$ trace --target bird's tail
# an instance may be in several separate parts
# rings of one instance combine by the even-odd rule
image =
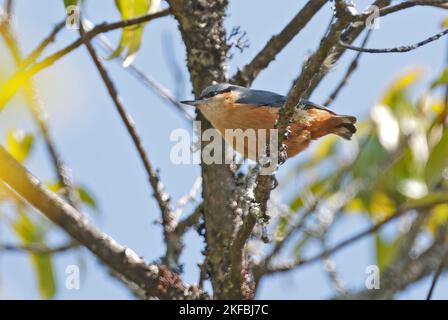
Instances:
[[[335,115],[332,120],[334,121],[334,126],[331,132],[347,140],[351,140],[352,135],[356,132],[356,128],[354,124],[355,124],[357,120],[356,118],[352,116],[340,115]]]

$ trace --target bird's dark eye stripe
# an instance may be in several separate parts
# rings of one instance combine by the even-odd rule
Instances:
[[[218,91],[214,91],[210,92],[205,95],[201,96],[200,99],[209,98],[219,94],[230,92],[232,91],[232,87],[228,87],[228,88]]]

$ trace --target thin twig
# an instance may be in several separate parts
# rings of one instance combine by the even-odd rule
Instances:
[[[201,217],[203,213],[203,205],[201,202],[201,204],[197,206],[195,210],[188,216],[184,219],[179,222],[173,232],[179,236],[183,235],[187,230],[197,224]]]
[[[267,67],[275,58],[277,54],[285,48],[287,44],[291,42],[294,37],[301,31],[314,16],[327,2],[326,0],[314,0],[312,1],[308,1],[305,5],[281,32],[271,38],[260,52],[254,57],[252,61],[245,66],[232,78],[231,82],[245,86],[250,86],[259,73]]]
[[[324,103],[323,105],[327,106],[331,104],[333,102],[345,85],[347,85],[348,81],[358,66],[359,60],[361,58],[362,52],[358,52],[350,64],[343,78],[336,88],[330,95]],[[361,45],[361,48],[364,48],[367,43],[372,31],[370,28],[367,32],[365,37]]]
[[[285,272],[290,271],[294,268],[312,263],[324,258],[328,255],[332,255],[340,250],[364,237],[376,232],[384,226],[406,213],[412,210],[423,210],[444,202],[439,199],[433,203],[409,207],[411,206],[404,206],[396,211],[394,214],[370,227],[344,240],[327,250],[306,259],[298,259],[298,260],[288,264],[273,267],[267,266],[257,266],[256,268],[258,277],[261,275],[266,275],[279,272]]]
[[[177,98],[173,95],[169,89],[165,87],[155,80],[146,74],[139,68],[135,64],[131,64],[124,69],[137,79],[142,84],[156,94],[161,97],[165,99],[172,104],[176,108],[183,117],[189,121],[193,121],[194,117],[188,111],[184,105],[179,102]],[[110,55],[114,50],[112,44],[108,38],[103,34],[99,34],[94,40],[106,54]],[[85,18],[83,22],[87,31],[93,29],[93,23],[86,19]],[[124,59],[121,55],[116,61],[122,65]]]
[[[402,53],[411,51],[437,40],[442,37],[448,34],[448,29],[445,30],[424,40],[414,44],[410,45],[403,46],[390,48],[379,49],[367,48],[359,47],[348,44],[341,40],[339,42],[342,47],[352,50],[360,52],[369,53]]]
[[[448,260],[448,247],[446,244],[446,232],[448,229],[448,224],[447,224],[443,233],[442,242],[441,240],[442,244],[445,244],[444,253],[436,270],[432,280],[430,288],[427,294],[426,300],[431,300],[434,290],[439,279],[443,271],[444,270]]]
[[[53,247],[49,247],[45,245],[37,244],[29,244],[25,245],[15,244],[0,244],[0,251],[14,252],[18,252],[18,253],[22,252],[29,253],[44,255],[55,254],[65,252],[69,250],[77,247],[79,245],[72,242],[67,242],[69,243],[58,246]]]

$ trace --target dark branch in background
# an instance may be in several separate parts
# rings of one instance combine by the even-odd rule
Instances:
[[[143,16],[137,18],[110,23],[104,23],[96,26],[90,31],[85,34],[83,38],[79,38],[64,48],[47,57],[40,62],[30,65],[35,62],[28,58],[24,59],[30,64],[23,67],[11,78],[7,82],[3,87],[2,93],[0,93],[0,111],[9,100],[17,91],[25,81],[37,73],[52,65],[57,61],[82,45],[85,41],[89,41],[99,34],[127,27],[149,22],[150,21],[162,17],[168,16],[170,12],[168,9],[156,13]],[[29,65],[30,67],[26,69]]]
[[[348,84],[348,81],[353,73],[357,69],[360,58],[361,58],[362,52],[358,52],[350,64],[343,78],[339,84],[323,104],[323,105],[327,106],[331,104],[335,99],[343,88],[345,86]],[[361,45],[361,48],[364,48],[367,43],[372,31],[370,28],[367,32],[365,37]]]
[[[436,270],[433,278],[431,284],[430,288],[427,295],[426,300],[431,300],[432,295],[438,281],[442,273],[446,266],[448,259],[448,247],[446,246],[446,233],[448,229],[448,224],[447,224],[443,233],[443,235],[442,239],[443,239],[442,243],[445,243],[444,253],[443,254],[440,260],[440,262]]]
[[[14,4],[13,0],[5,0],[5,11],[8,17],[12,17],[13,8],[13,4]]]
[[[231,82],[241,85],[249,87],[261,71],[266,68],[275,58],[278,53],[284,49],[287,45],[307,24],[312,18],[327,2],[327,0],[314,0],[312,1],[308,1],[305,5],[280,33],[272,37],[258,54],[254,58],[250,63],[245,66],[232,78]]]
[[[412,210],[418,211],[427,209],[438,204],[445,203],[439,200],[433,203],[410,207],[406,206],[397,210],[394,214],[370,227],[338,243],[327,250],[305,259],[300,259],[291,263],[278,266],[260,265],[254,267],[256,278],[274,273],[291,271],[295,268],[312,263],[324,258],[328,255],[332,255],[340,250],[364,237],[376,232],[392,221]]]
[[[163,231],[167,247],[167,252],[164,263],[168,265],[171,269],[177,267],[177,260],[172,261],[172,257],[178,257],[178,251],[177,244],[171,240],[171,232],[173,228],[173,217],[170,202],[170,198],[164,190],[164,187],[160,180],[158,173],[153,167],[144,149],[143,144],[135,126],[134,121],[124,108],[114,84],[111,79],[90,42],[86,40],[85,44],[92,59],[97,69],[120,116],[128,131],[137,150],[145,169],[156,200],[162,215],[162,221]],[[82,39],[87,39],[81,26],[80,31]]]
[[[417,43],[411,45],[389,48],[381,49],[377,49],[358,47],[348,44],[340,40],[340,45],[348,49],[360,52],[369,53],[402,53],[411,51],[416,49],[429,43],[437,40],[448,33],[448,29],[445,30],[435,35]]]
[[[46,188],[41,182],[18,163],[4,148],[0,146],[0,178],[31,205],[37,209],[51,221],[62,228],[72,237],[87,248],[104,263],[127,280],[142,289],[147,297],[157,297],[161,299],[192,299],[207,296],[195,287],[185,284],[178,274],[172,272],[164,265],[147,264],[133,251],[120,245],[106,234],[98,230],[78,211],[57,195]]]
[[[74,248],[76,246],[71,243],[66,244],[54,247],[50,247],[42,245],[34,244],[23,245],[17,244],[0,244],[0,251],[23,253],[21,252],[29,253],[46,255],[53,254],[62,253]]]

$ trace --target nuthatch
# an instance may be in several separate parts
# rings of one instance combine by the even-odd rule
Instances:
[[[240,129],[244,131],[251,129],[257,130],[264,129],[269,133],[270,129],[274,129],[280,110],[286,102],[286,97],[269,91],[255,90],[226,83],[208,86],[197,100],[189,101],[182,101],[182,103],[197,107],[201,112],[220,133],[226,139],[225,129]],[[294,156],[303,150],[314,140],[329,134],[335,134],[349,141],[356,131],[355,124],[357,119],[353,116],[339,115],[327,108],[302,99],[297,106],[290,127],[291,132],[285,142],[288,158]],[[234,141],[226,141],[235,149],[246,158],[257,160],[256,154],[247,150],[247,146],[237,146]]]

